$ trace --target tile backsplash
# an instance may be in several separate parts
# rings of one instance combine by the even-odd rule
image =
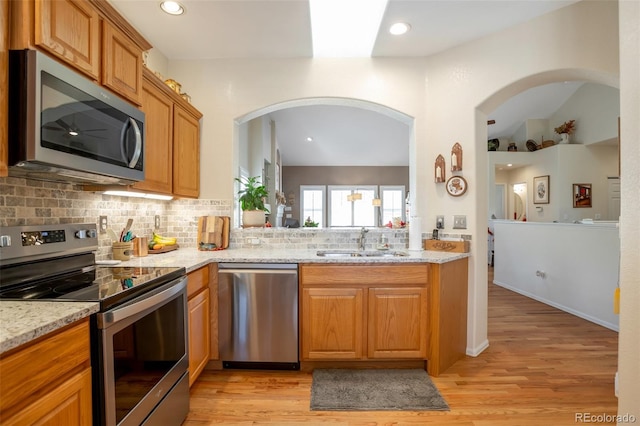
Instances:
[[[151,236],[154,229],[154,219],[156,215],[160,216],[159,233],[177,237],[180,245],[184,247],[196,247],[198,217],[210,215],[233,216],[233,200],[186,199],[161,201],[127,197],[119,197],[84,191],[79,186],[18,178],[0,178],[0,226],[56,224],[65,223],[99,223],[99,216],[107,216],[108,226],[118,235],[130,217],[134,220],[132,228],[133,233],[142,236]],[[271,228],[250,228],[246,229],[231,229],[230,248],[253,248],[269,246],[278,249],[354,249],[358,247],[359,229]],[[377,228],[369,230],[365,238],[365,249],[374,249],[383,234],[387,239],[391,249],[407,249],[409,236],[408,229]],[[97,260],[111,259],[111,241],[106,233],[100,233]]]

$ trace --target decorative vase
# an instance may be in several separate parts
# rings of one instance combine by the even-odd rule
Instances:
[[[562,144],[568,144],[569,142],[569,134],[567,133],[561,133],[560,135],[560,139],[561,138],[559,143]]]
[[[242,217],[242,224],[243,228],[256,227],[263,227],[265,224],[265,211],[261,210],[244,210]]]

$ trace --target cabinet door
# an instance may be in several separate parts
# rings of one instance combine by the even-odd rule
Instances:
[[[427,353],[427,288],[369,288],[368,293],[368,358],[425,358]]]
[[[137,105],[141,105],[142,91],[142,51],[127,37],[106,21],[103,21],[103,29],[102,38],[103,44],[102,71],[102,84],[121,96]]]
[[[196,198],[199,196],[199,148],[200,142],[199,125],[199,121],[179,105],[174,105],[174,121],[173,168],[174,172],[173,179],[173,194],[177,196]]]
[[[7,419],[3,418],[2,425],[25,425],[29,424],[81,426],[92,424],[92,402],[91,369],[88,368],[73,376],[55,388],[46,393],[13,416]]]
[[[363,293],[363,289],[349,288],[303,288],[302,301],[302,352],[301,356],[303,360],[326,360],[330,359],[345,360],[361,359],[363,355]]]
[[[199,293],[188,301],[189,319],[189,385],[192,385],[205,367],[209,359],[210,337],[210,319],[209,315],[210,301],[209,288],[205,288]]]
[[[142,98],[143,102],[142,109],[145,113],[145,180],[134,184],[134,188],[168,194],[172,194],[172,161],[173,143],[172,139],[173,129],[173,103],[171,99],[145,80],[143,84]]]
[[[85,0],[35,0],[35,44],[54,54],[97,81],[99,80],[100,64],[100,38],[99,16],[96,10]]]

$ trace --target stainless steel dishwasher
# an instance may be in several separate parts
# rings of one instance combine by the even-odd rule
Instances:
[[[299,369],[298,344],[298,264],[219,263],[219,352],[224,368],[291,369]]]

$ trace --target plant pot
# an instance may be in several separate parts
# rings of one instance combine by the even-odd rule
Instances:
[[[263,227],[265,224],[265,212],[262,210],[244,210],[242,217],[242,224],[243,228],[256,227]]]

